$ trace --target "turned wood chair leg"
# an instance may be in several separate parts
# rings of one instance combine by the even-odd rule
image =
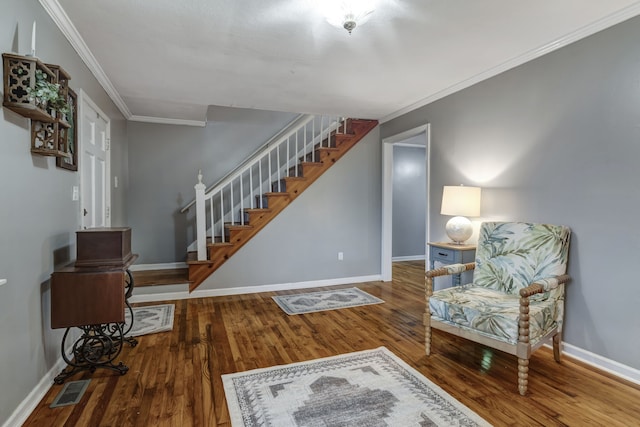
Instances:
[[[425,351],[427,356],[429,356],[431,351],[431,334],[430,319],[427,317],[431,315],[428,313],[425,314],[425,322],[424,320],[425,328]]]
[[[425,312],[424,316],[423,323],[425,327],[425,352],[428,357],[431,351],[431,340],[432,336],[430,323],[431,317],[429,301],[431,296],[433,292],[433,278],[426,276],[425,281]]]
[[[556,362],[560,362],[561,360],[562,349],[561,348],[561,334],[559,331],[557,334],[553,336],[553,348],[554,358]]]
[[[524,396],[526,394],[528,386],[528,379],[529,361],[528,359],[518,358],[518,386],[520,395]]]

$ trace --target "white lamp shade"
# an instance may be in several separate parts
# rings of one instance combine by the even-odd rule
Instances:
[[[481,187],[455,186],[444,186],[441,210],[441,215],[449,215],[471,217],[476,217],[480,215]]]

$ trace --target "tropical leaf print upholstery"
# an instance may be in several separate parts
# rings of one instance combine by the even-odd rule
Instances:
[[[568,255],[568,242],[570,235],[570,231],[567,227],[543,224],[519,223],[482,223],[476,254],[476,265],[473,278],[474,285],[495,289],[509,294],[518,294],[519,290],[541,279],[556,277],[565,273]]]
[[[564,311],[564,286],[559,286],[556,277],[566,273],[570,232],[567,227],[543,224],[521,223],[491,223],[482,223],[476,254],[476,264],[472,284],[435,291],[428,300],[432,318],[512,344],[518,343],[518,322],[520,314],[520,298],[519,291],[533,283],[539,283],[545,292],[530,297],[529,314],[529,338],[533,343],[557,325],[561,331]],[[458,271],[460,266],[453,265],[446,268],[452,271]]]

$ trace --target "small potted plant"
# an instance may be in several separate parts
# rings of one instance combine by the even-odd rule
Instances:
[[[30,100],[34,101],[35,105],[45,111],[49,108],[56,110],[60,114],[65,115],[69,113],[70,109],[67,101],[60,92],[60,84],[56,83],[52,83],[47,79],[47,75],[42,70],[38,69],[35,72],[35,83],[33,87],[28,87],[26,90]]]

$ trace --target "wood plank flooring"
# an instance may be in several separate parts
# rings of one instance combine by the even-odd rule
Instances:
[[[270,298],[277,293],[268,293],[175,301],[176,313],[173,331],[139,337],[138,347],[125,347],[120,359],[131,368],[126,375],[120,376],[105,370],[77,374],[72,380],[88,378],[92,380],[82,400],[77,405],[52,409],[48,407],[62,387],[54,384],[23,426],[230,426],[221,378],[222,374],[302,361],[384,346],[495,426],[640,426],[640,387],[620,381],[564,357],[561,363],[556,363],[550,350],[544,348],[533,354],[530,366],[529,394],[523,398],[517,391],[517,361],[515,357],[434,330],[431,357],[424,356],[422,315],[424,310],[424,262],[394,263],[392,283],[373,282],[358,284],[359,288],[384,300],[385,304],[291,316],[281,311]]]

